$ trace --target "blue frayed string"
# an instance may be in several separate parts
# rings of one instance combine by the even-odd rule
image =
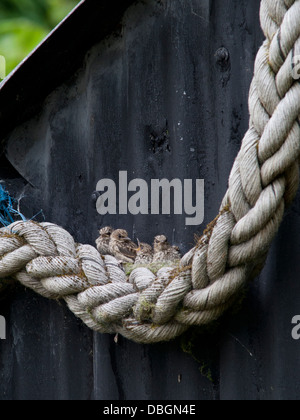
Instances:
[[[30,221],[34,220],[37,216],[41,215],[43,217],[44,223],[46,219],[44,213],[42,209],[37,213],[37,214],[30,219]]]
[[[3,186],[0,183],[0,223],[4,226],[8,226],[12,223],[16,221],[15,220],[13,216],[18,216],[24,221],[28,220],[21,213],[13,208],[13,205],[15,201],[10,196]]]

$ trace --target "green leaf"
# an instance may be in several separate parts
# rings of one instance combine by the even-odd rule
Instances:
[[[17,66],[39,43],[47,35],[48,31],[44,28],[24,19],[13,19],[0,22],[0,54],[6,58],[6,68],[7,74]]]
[[[6,60],[6,73],[9,74],[49,33],[76,5],[80,1],[76,0],[1,0],[0,5],[0,56],[4,56]]]

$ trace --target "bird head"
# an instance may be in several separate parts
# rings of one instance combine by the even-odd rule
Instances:
[[[121,229],[117,229],[112,233],[111,238],[116,241],[123,242],[127,242],[132,240],[128,237],[128,234],[126,230]]]
[[[162,235],[159,235],[155,237],[154,242],[154,248],[155,252],[159,252],[168,249],[169,245],[168,241],[167,240],[166,236]]]
[[[103,228],[99,231],[100,237],[104,239],[108,239],[110,238],[112,233],[113,233],[113,229],[110,227],[105,227]]]

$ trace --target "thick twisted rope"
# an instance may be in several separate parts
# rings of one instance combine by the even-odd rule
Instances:
[[[229,178],[229,187],[222,203],[219,215],[210,225],[197,245],[183,257],[179,269],[163,268],[155,275],[147,268],[136,268],[127,279],[117,260],[110,256],[101,257],[93,246],[76,244],[71,236],[63,229],[50,223],[17,222],[0,230],[0,279],[11,275],[27,287],[48,298],[65,300],[71,311],[89,327],[102,333],[119,333],[135,342],[148,343],[170,340],[184,332],[189,326],[206,324],[218,318],[231,304],[249,279],[258,274],[263,266],[271,243],[279,228],[286,207],[294,198],[298,188],[299,179],[300,129],[299,123],[300,107],[300,84],[294,78],[293,64],[295,55],[300,55],[300,0],[261,0],[261,23],[266,39],[256,58],[254,77],[249,94],[250,128],[246,134]]]

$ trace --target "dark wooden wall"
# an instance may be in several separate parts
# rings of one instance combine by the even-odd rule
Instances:
[[[185,252],[192,246],[194,232],[201,232],[216,215],[227,186],[228,175],[248,125],[248,91],[252,76],[255,55],[263,39],[259,23],[259,0],[146,0],[130,6],[117,32],[90,49],[80,70],[46,99],[39,113],[9,134],[1,161],[0,175],[17,198],[24,192],[20,210],[31,217],[42,209],[46,220],[62,225],[80,242],[94,244],[99,226],[108,225],[127,228],[132,237],[152,241],[155,234],[164,233]],[[209,399],[294,399],[299,397],[300,344],[291,338],[291,318],[300,312],[299,295],[300,207],[299,198],[289,211],[277,237],[262,275],[251,284],[241,307],[230,312],[211,328],[206,330],[192,329],[182,337],[170,343],[148,346],[137,345],[122,338],[115,344],[112,336],[100,335],[89,330],[61,303],[48,301],[19,286],[1,303],[0,312],[7,320],[7,341],[0,341],[0,399]],[[92,196],[98,180],[109,177],[117,182],[119,170],[127,170],[130,178],[205,179],[205,223],[197,228],[185,227],[183,216],[98,216]],[[168,132],[160,147],[153,148],[150,133],[161,134]],[[222,61],[216,52],[221,48],[227,48],[230,59]]]

